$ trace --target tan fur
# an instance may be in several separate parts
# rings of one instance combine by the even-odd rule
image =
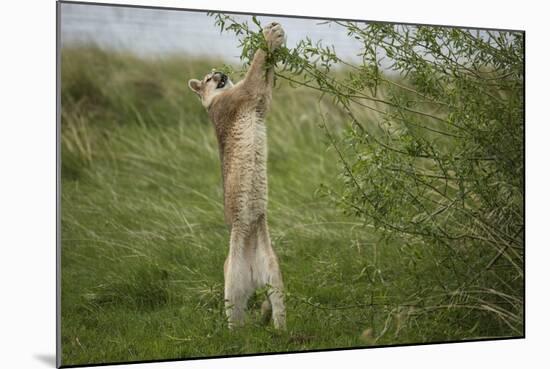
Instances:
[[[230,249],[224,266],[226,311],[230,327],[243,324],[247,301],[255,289],[269,285],[268,298],[261,309],[266,312],[271,310],[275,328],[285,328],[285,310],[283,296],[283,283],[277,257],[272,247],[268,231],[267,216],[268,187],[267,182],[267,151],[266,130],[264,119],[270,105],[274,74],[273,67],[266,68],[267,53],[262,50],[257,50],[250,67],[244,79],[235,85],[228,81],[224,87],[216,88],[221,78],[219,74],[210,73],[202,81],[190,80],[189,87],[199,95],[215,128],[222,167],[225,221],[231,226]],[[264,30],[264,36],[271,51],[283,45],[284,31],[278,23],[271,23]]]

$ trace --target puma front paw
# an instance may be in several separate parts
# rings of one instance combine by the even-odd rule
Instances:
[[[267,43],[268,49],[271,51],[275,50],[284,44],[285,40],[285,33],[282,27],[278,22],[272,22],[263,29],[263,33]]]

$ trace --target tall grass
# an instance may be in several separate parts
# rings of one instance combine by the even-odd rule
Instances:
[[[280,259],[287,292],[288,330],[282,333],[262,325],[259,314],[262,291],[250,300],[249,320],[245,328],[229,333],[223,311],[223,263],[227,253],[229,234],[223,220],[221,174],[214,132],[197,98],[187,89],[186,80],[201,76],[222,62],[215,60],[191,60],[183,57],[149,60],[89,47],[75,47],[62,49],[62,210],[62,349],[64,365],[106,362],[179,358],[452,340],[515,335],[507,326],[486,325],[478,316],[463,315],[429,301],[414,301],[414,295],[435,285],[450,283],[449,275],[439,274],[439,248],[402,242],[383,242],[372,229],[350,217],[343,215],[325,194],[323,188],[342,189],[338,157],[320,125],[326,123],[333,135],[340,135],[343,114],[314,92],[291,88],[281,81],[274,92],[273,108],[267,119],[269,143],[270,220],[273,243]],[[475,304],[455,295],[449,303]],[[479,291],[481,300],[490,291]]]

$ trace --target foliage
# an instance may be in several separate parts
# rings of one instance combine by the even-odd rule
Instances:
[[[424,314],[436,319],[454,319],[455,323],[477,322],[485,332],[499,332],[504,335],[523,335],[524,241],[524,44],[522,32],[480,31],[456,28],[333,21],[334,25],[342,28],[362,45],[358,56],[361,62],[356,64],[339,57],[334,48],[307,38],[298,42],[293,48],[283,47],[272,60],[281,63],[276,75],[294,85],[313,89],[330,98],[346,116],[349,126],[346,137],[337,139],[323,120],[325,131],[342,164],[343,191],[328,188],[328,193],[348,213],[360,218],[366,227],[372,226],[388,241],[401,243],[403,250],[431,250],[439,283],[419,280],[419,288],[397,302],[400,307],[414,306],[405,315],[409,320]],[[243,63],[250,63],[251,51],[260,44],[260,34],[251,30],[246,22],[223,14],[212,14],[221,30],[231,31],[240,37]],[[388,320],[398,326],[395,315]],[[375,115],[365,116],[367,109]]]
[[[523,140],[522,35],[502,32],[481,33],[447,28],[407,29],[386,25],[335,22],[364,44],[358,65],[339,59],[334,49],[306,39],[269,57],[278,64],[278,84],[267,120],[269,142],[270,224],[273,242],[279,256],[287,290],[288,332],[277,332],[260,324],[259,308],[264,296],[254,295],[246,328],[233,332],[227,331],[223,307],[223,266],[229,235],[223,221],[221,182],[216,141],[206,113],[184,81],[204,75],[221,60],[195,60],[175,56],[152,60],[87,46],[62,47],[61,64],[61,250],[61,339],[64,365],[289,351],[517,336],[523,332]],[[217,14],[225,22],[222,29],[240,33],[245,65],[255,47],[263,47],[259,27]],[[456,63],[424,53],[431,49],[448,52],[441,39],[452,45]],[[394,72],[385,70],[390,64],[397,68]]]

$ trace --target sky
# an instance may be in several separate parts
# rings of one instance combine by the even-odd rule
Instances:
[[[141,56],[160,57],[171,54],[184,54],[196,57],[203,56],[221,58],[230,62],[238,62],[240,53],[238,46],[238,39],[230,32],[220,33],[219,28],[214,25],[214,18],[207,16],[206,12],[119,7],[63,3],[61,10],[61,40],[62,46],[78,43],[92,43],[104,48],[129,51]],[[357,40],[348,37],[343,29],[333,24],[321,24],[322,20],[301,19],[271,16],[258,18],[262,24],[275,20],[282,24],[287,34],[287,46],[292,47],[300,40],[308,36],[314,41],[322,40],[325,45],[334,45],[337,53],[344,59],[350,61],[359,61],[357,55],[361,50],[361,45]],[[250,17],[234,16],[239,19],[247,19],[251,25]]]

